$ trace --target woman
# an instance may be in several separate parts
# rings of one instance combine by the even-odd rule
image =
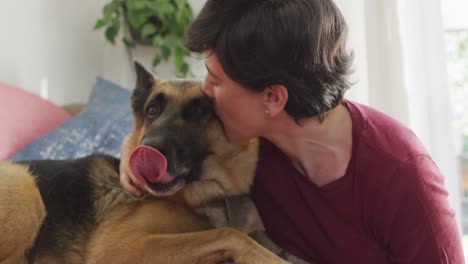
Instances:
[[[232,142],[241,142],[256,137],[261,137],[261,148],[252,195],[268,235],[278,244],[295,255],[319,263],[463,263],[463,253],[453,211],[449,207],[442,175],[416,136],[399,122],[376,110],[344,99],[344,93],[350,86],[348,79],[353,55],[346,51],[347,26],[341,13],[331,0],[208,0],[186,34],[185,45],[191,51],[205,54],[205,64],[208,71],[202,90],[214,100],[217,113],[222,120],[227,138]],[[138,192],[130,183],[129,176],[124,167],[121,177],[122,185],[129,191]]]

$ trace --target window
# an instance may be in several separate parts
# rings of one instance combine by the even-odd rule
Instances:
[[[463,212],[465,217],[463,220],[463,231],[468,234],[468,29],[464,30],[446,30],[445,35],[447,51],[447,62],[450,92],[454,115],[454,126],[456,133],[456,138],[461,168],[461,181],[464,195],[463,204]]]
[[[463,193],[462,202],[462,214],[463,244],[465,251],[465,255],[468,255],[468,17],[464,13],[468,8],[468,2],[459,0],[444,0],[442,3],[444,19],[445,33],[445,40],[447,52],[447,63],[449,87],[454,117],[454,125],[456,145],[461,169],[460,174]]]

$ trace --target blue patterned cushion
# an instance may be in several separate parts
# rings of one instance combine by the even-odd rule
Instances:
[[[43,136],[32,142],[10,159],[14,161],[41,159],[73,159],[95,153],[107,154],[118,158],[120,154],[120,145],[125,137],[130,131],[132,124],[132,113],[130,99],[131,95],[130,91],[102,78],[98,78],[93,89],[86,107],[78,114]]]

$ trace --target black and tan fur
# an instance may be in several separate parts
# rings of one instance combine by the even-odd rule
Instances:
[[[177,176],[176,184],[165,186],[160,184],[150,185],[152,195],[139,200],[126,193],[119,184],[119,160],[106,156],[94,155],[75,160],[57,161],[48,160],[19,163],[0,162],[0,263],[178,263],[219,263],[230,258],[236,263],[288,263],[261,246],[248,236],[241,232],[251,221],[249,215],[253,208],[252,203],[242,195],[247,194],[251,185],[257,157],[257,140],[241,145],[233,145],[226,141],[220,123],[215,116],[209,99],[200,92],[200,83],[187,81],[159,81],[137,64],[136,68],[138,79],[132,98],[135,119],[126,151],[130,152],[141,144],[150,145],[164,152],[168,159],[168,171]],[[231,197],[234,218],[225,215],[228,208],[223,201],[225,197]],[[173,189],[181,185],[182,189],[173,194]]]

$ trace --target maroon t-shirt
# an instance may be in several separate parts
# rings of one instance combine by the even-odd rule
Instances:
[[[306,260],[322,263],[416,263],[420,264],[441,263],[459,264],[464,262],[462,249],[454,214],[448,203],[448,194],[444,187],[443,176],[421,143],[411,131],[392,118],[372,108],[346,100],[346,104],[352,116],[353,134],[352,156],[345,175],[337,180],[319,188],[297,171],[282,152],[267,140],[261,140],[260,156],[253,191],[253,197],[268,234],[275,242],[290,252]]]

